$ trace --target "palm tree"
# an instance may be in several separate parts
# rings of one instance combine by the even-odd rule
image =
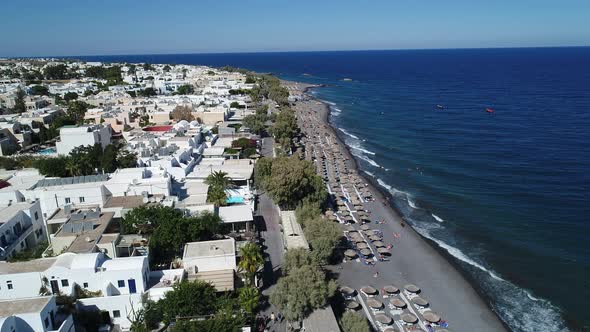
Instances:
[[[79,165],[73,158],[68,158],[65,165],[65,168],[71,176],[76,176],[78,175],[80,170]]]
[[[214,204],[216,206],[222,206],[226,205],[227,196],[224,190],[221,188],[214,186],[210,186],[208,190],[207,197],[207,201]]]
[[[214,172],[213,172],[206,178],[205,183],[210,186],[213,187],[220,188],[224,190],[230,187],[230,180],[227,173],[220,171],[216,171]]]
[[[254,278],[259,268],[263,265],[264,261],[261,250],[258,245],[252,242],[249,242],[240,248],[240,252],[241,256],[240,261],[238,265],[240,271],[245,275],[248,285],[254,285]]]

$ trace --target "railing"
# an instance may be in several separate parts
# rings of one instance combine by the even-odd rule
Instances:
[[[20,243],[33,232],[33,226],[32,224],[25,227],[27,228],[22,229],[18,236],[15,240],[10,241],[7,246],[4,247],[3,250],[0,250],[0,260],[3,260],[7,258],[14,250],[19,243]]]

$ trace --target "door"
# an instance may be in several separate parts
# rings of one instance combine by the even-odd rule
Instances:
[[[128,283],[129,291],[132,295],[133,294],[137,292],[136,288],[136,284],[134,279],[128,279]]]
[[[51,280],[50,282],[52,294],[58,294],[59,292],[59,288],[58,281],[56,280]]]

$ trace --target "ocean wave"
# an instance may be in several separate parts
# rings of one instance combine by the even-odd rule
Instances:
[[[377,168],[380,168],[384,169],[383,167],[373,160],[366,156],[362,154],[352,152],[353,155],[358,158],[365,161],[371,165]]]
[[[443,222],[445,220],[441,218],[433,213],[431,213],[432,217],[439,222]]]
[[[344,129],[340,128],[337,129],[339,130],[346,135],[354,139],[360,140],[359,139],[359,137],[351,133]]]
[[[409,195],[409,193],[396,189],[391,186],[387,184],[383,181],[381,179],[377,179],[377,183],[384,188],[391,194],[395,197],[398,196],[408,197]]]
[[[420,235],[431,240],[450,254],[457,259],[475,268],[483,273],[489,279],[481,284],[494,299],[494,306],[502,320],[506,322],[513,331],[531,331],[535,330],[544,331],[568,331],[562,319],[558,308],[548,301],[534,297],[531,292],[516,285],[502,278],[493,271],[485,267],[468,256],[461,250],[433,236],[427,228],[417,225],[413,222],[413,227]],[[430,226],[434,223],[428,223]]]
[[[418,208],[413,200],[408,196],[407,199],[408,205],[414,209],[418,209]]]
[[[336,103],[325,100],[321,100],[321,102],[325,103],[332,106],[336,106],[337,105]]]
[[[374,176],[376,175],[368,171],[365,171],[363,172],[372,177],[376,177]]]
[[[370,155],[375,155],[376,153],[365,149],[359,145],[352,145],[351,143],[350,148],[351,148]]]

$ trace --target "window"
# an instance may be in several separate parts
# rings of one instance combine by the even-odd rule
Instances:
[[[68,196],[67,198],[66,196],[65,201],[66,204],[70,204],[71,202],[71,200]]]
[[[68,287],[69,285],[69,281],[66,279],[62,279],[61,282],[62,287]]]
[[[80,203],[84,203],[85,202],[85,198],[83,197],[79,197],[79,201]]]
[[[13,286],[12,281],[7,281],[7,288],[8,290],[12,290],[13,288]]]
[[[113,313],[113,317],[115,318],[119,318],[120,316],[120,311],[118,310],[114,310]]]
[[[35,220],[38,220],[38,212],[35,212],[34,214]]]
[[[49,318],[46,317],[44,321],[44,325],[46,329],[47,328],[49,327]]]
[[[83,288],[88,288],[88,283],[86,282],[83,283]]]
[[[124,287],[125,287],[125,281],[123,280],[118,280],[118,286],[119,288]]]

